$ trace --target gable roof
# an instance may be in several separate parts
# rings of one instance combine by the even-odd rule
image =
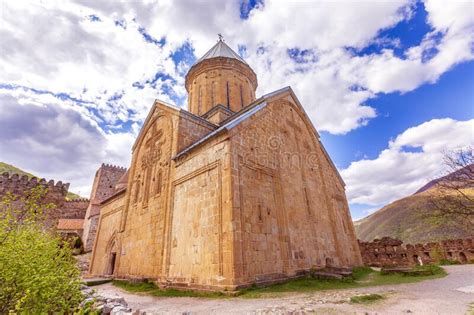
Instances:
[[[293,99],[297,105],[301,108],[303,115],[305,115],[308,122],[310,122],[310,120],[301,104],[296,96],[290,86],[288,86],[262,96],[251,104],[241,110],[242,111],[237,112],[222,122],[222,125],[218,128],[186,148],[175,155],[172,159],[175,160],[185,155],[197,147],[225,131],[228,131],[235,127],[268,105],[267,104],[274,99],[282,96],[283,94],[288,93]],[[336,173],[339,180],[344,187],[345,183],[340,175],[338,170],[329,155],[320,139],[319,134],[312,123],[309,123],[309,127],[314,133],[319,143],[323,153]]]
[[[182,156],[186,154],[203,143],[212,138],[220,134],[224,131],[228,131],[230,130],[266,106],[269,99],[275,96],[292,90],[290,87],[286,87],[271,93],[265,95],[261,97],[248,106],[223,121],[221,126],[215,130],[191,145],[186,148],[174,156],[173,159],[177,159]]]
[[[236,59],[246,64],[247,64],[245,61],[222,40],[219,40],[214,46],[199,59],[198,59],[196,63],[198,63],[206,59],[209,59],[219,57],[223,57]]]
[[[155,99],[155,100],[146,118],[132,147],[132,150],[134,150],[139,142],[144,133],[145,128],[151,119],[156,106],[162,105],[164,109],[165,108],[172,110],[170,111],[181,112],[207,125],[211,128],[216,128],[216,126],[207,120],[190,112],[183,109],[177,106],[168,103],[161,100]]]

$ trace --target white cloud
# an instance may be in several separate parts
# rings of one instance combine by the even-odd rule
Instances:
[[[319,130],[341,135],[364,125],[377,114],[375,110],[365,104],[368,99],[376,97],[377,93],[404,92],[412,90],[424,83],[434,82],[455,64],[472,59],[473,23],[470,2],[453,2],[440,4],[436,1],[427,1],[428,21],[434,30],[421,44],[407,51],[407,58],[396,57],[390,48],[379,54],[375,53],[360,57],[352,55],[345,47],[361,48],[370,43],[380,42],[377,33],[409,18],[413,12],[413,1],[347,2],[286,2],[267,0],[264,5],[252,10],[247,20],[239,19],[239,1],[126,1],[113,3],[86,0],[76,2],[36,1],[3,3],[0,47],[3,53],[0,64],[2,82],[69,94],[90,102],[109,123],[115,123],[117,119],[143,120],[154,98],[172,101],[162,88],[165,83],[159,80],[155,88],[147,86],[143,89],[132,87],[133,83],[152,79],[156,72],[161,71],[175,80],[171,85],[178,98],[185,99],[183,74],[178,70],[169,55],[188,41],[192,44],[198,57],[215,42],[215,33],[222,32],[234,48],[239,44],[247,46],[248,60],[259,76],[259,95],[289,84],[293,87]],[[309,49],[315,59],[300,65],[287,54],[290,48]],[[142,26],[156,39],[166,38],[166,44],[162,47],[146,42],[139,30]],[[427,48],[440,50],[438,54],[427,62],[423,62],[423,53]],[[439,32],[445,34],[439,43],[432,36]],[[93,14],[99,17],[100,22],[92,22],[87,17]],[[256,53],[259,46],[267,47],[264,54]],[[122,99],[110,100],[114,95],[123,95]],[[125,28],[115,25],[116,20],[124,23]]]
[[[88,197],[95,172],[103,161],[122,166],[128,166],[130,162],[130,150],[134,139],[136,135],[128,133],[106,133],[92,120],[72,106],[66,106],[55,97],[46,94],[40,95],[27,91],[18,90],[12,91],[0,91],[0,161],[5,161],[39,176],[71,183],[71,190],[79,193],[83,196]]]
[[[460,121],[447,118],[432,120],[406,130],[388,143],[388,148],[382,151],[376,159],[364,159],[350,163],[349,167],[340,172],[346,183],[347,194],[350,202],[354,203],[372,205],[379,205],[388,203],[413,193],[428,181],[439,176],[443,166],[443,154],[447,151],[474,144],[474,120]]]

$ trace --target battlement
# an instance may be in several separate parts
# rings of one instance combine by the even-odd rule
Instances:
[[[48,192],[53,193],[58,193],[62,195],[66,196],[69,188],[70,183],[64,183],[60,181],[55,182],[54,180],[47,180],[43,178],[39,179],[36,177],[28,178],[28,175],[10,174],[6,172],[0,175],[0,195],[9,191],[16,194],[20,194],[37,186],[40,185],[48,189]]]
[[[122,172],[125,172],[127,168],[119,166],[113,165],[112,164],[102,163],[101,168],[111,169],[115,169]]]
[[[80,197],[82,198],[71,199],[73,200],[68,200],[65,202],[70,203],[81,203],[85,202],[88,203],[91,201],[87,198],[84,198]]]
[[[90,201],[86,198],[78,198],[76,199],[70,200],[66,200],[62,205],[61,209],[60,210],[61,214],[60,215],[61,218],[70,219],[84,219],[87,209],[88,206]]]
[[[359,245],[364,263],[370,266],[398,266],[419,264],[420,260],[424,263],[435,263],[440,259],[446,259],[456,261],[460,263],[465,263],[469,261],[474,261],[474,242],[473,238],[444,240],[439,242],[432,242],[425,244],[405,244],[400,240],[387,237],[380,239],[376,239],[371,242],[365,242],[359,241]]]

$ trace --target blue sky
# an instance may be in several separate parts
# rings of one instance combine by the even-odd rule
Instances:
[[[393,2],[301,2],[253,1],[207,1],[197,4],[186,1],[166,2],[134,2],[116,3],[96,2],[59,4],[53,1],[36,1],[4,4],[0,29],[0,146],[0,159],[44,177],[71,182],[72,190],[88,196],[95,170],[103,162],[129,166],[131,146],[155,98],[186,108],[187,95],[184,86],[184,77],[190,66],[216,42],[216,33],[222,33],[230,46],[240,53],[257,73],[259,84],[257,96],[291,85],[320,134],[323,142],[344,178],[353,218],[360,218],[390,202],[412,193],[426,182],[442,172],[442,152],[473,143],[474,105],[474,10],[472,2],[405,1]]]
[[[443,75],[436,84],[426,84],[413,91],[402,94],[398,93],[383,94],[372,100],[368,104],[375,108],[379,114],[376,118],[372,119],[367,126],[355,130],[343,136],[323,132],[321,136],[322,140],[334,161],[339,168],[347,168],[354,159],[359,159],[365,156],[370,159],[376,158],[380,151],[386,147],[388,142],[393,136],[401,133],[409,127],[418,125],[426,121],[438,118],[452,118],[458,120],[474,119],[474,62],[468,62],[456,67]]]

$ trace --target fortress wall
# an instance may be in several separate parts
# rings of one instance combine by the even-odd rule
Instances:
[[[9,192],[18,198],[26,197],[32,189],[40,185],[46,189],[46,194],[41,200],[42,205],[52,203],[56,207],[47,211],[46,216],[45,225],[51,228],[55,228],[59,219],[68,213],[67,206],[64,209],[65,200],[69,187],[69,183],[63,183],[59,181],[55,183],[54,180],[49,180],[33,178],[29,179],[26,175],[20,176],[16,174],[9,175],[7,172],[0,175],[0,197],[4,196]],[[19,198],[16,203],[21,207],[21,202]]]
[[[381,267],[384,266],[411,266],[423,263],[436,263],[442,260],[449,260],[462,263],[474,262],[474,241],[470,238],[465,239],[447,240],[437,242],[433,242],[425,244],[405,244],[404,246],[402,241],[388,237],[381,238],[370,242],[359,242],[362,257],[365,265]]]

